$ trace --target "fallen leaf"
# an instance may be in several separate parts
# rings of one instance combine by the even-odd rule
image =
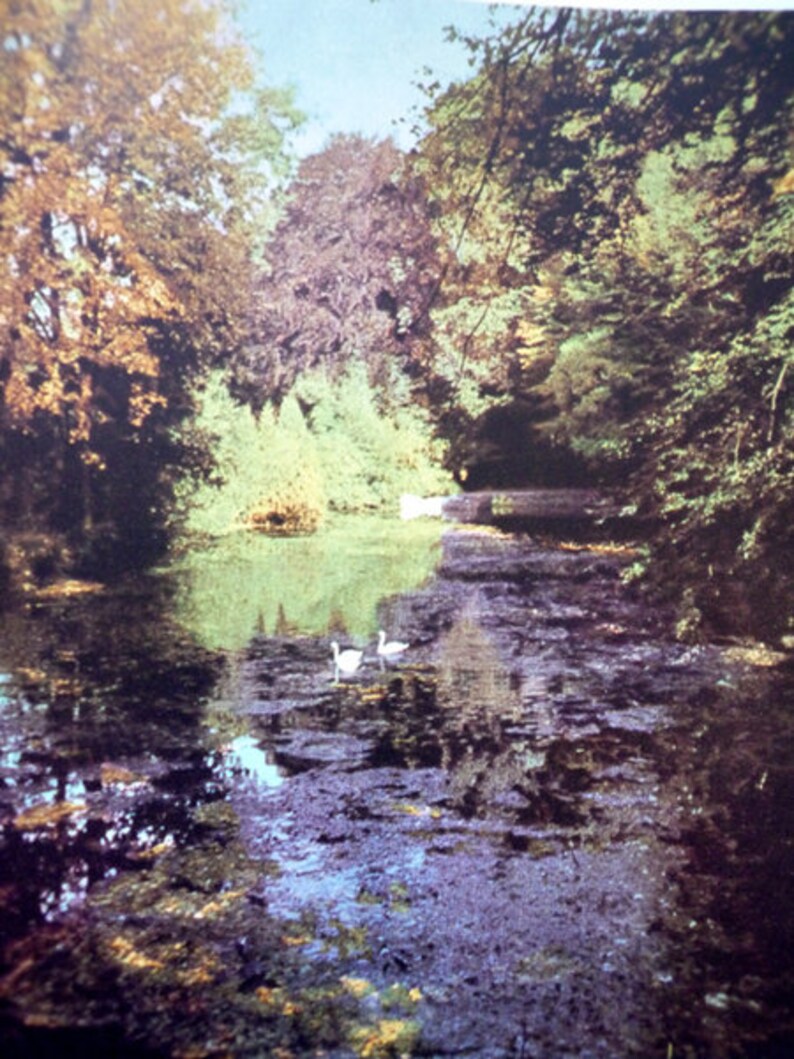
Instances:
[[[139,775],[124,767],[106,763],[103,763],[100,768],[100,779],[103,786],[114,785],[128,785],[143,784],[147,782],[147,778]]]
[[[76,813],[87,812],[87,805],[80,803],[62,802],[55,804],[42,804],[31,807],[14,818],[13,825],[17,830],[28,831],[42,829],[57,823]]]
[[[374,992],[374,988],[370,982],[366,979],[343,976],[340,980],[344,989],[356,998],[360,998]]]
[[[311,943],[314,940],[309,936],[301,935],[299,936],[285,935],[280,939],[284,945],[291,947],[297,947],[306,945]]]
[[[105,587],[100,583],[71,579],[62,579],[35,591],[35,596],[40,599],[72,597],[82,595],[101,592]]]
[[[117,960],[125,966],[138,970],[162,969],[165,965],[161,961],[148,957],[135,948],[128,940],[122,937],[116,937],[111,941],[109,946]]]
[[[770,648],[762,644],[726,648],[725,655],[729,660],[765,668],[777,666],[786,660],[788,656],[784,653]]]

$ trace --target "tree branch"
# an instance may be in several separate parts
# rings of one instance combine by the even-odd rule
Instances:
[[[767,434],[767,441],[770,445],[773,441],[776,427],[777,417],[778,401],[782,390],[789,365],[789,361],[785,361],[782,366],[772,392],[770,400],[770,419]]]

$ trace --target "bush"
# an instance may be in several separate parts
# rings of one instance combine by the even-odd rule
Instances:
[[[247,526],[270,532],[308,532],[316,529],[326,505],[315,447],[295,399],[286,401],[279,415],[267,407],[257,418],[248,406],[236,403],[227,388],[221,372],[212,375],[198,398],[198,408],[189,429],[193,443],[202,445],[211,453],[212,470],[208,477],[198,482],[195,477],[182,479],[177,489],[179,521],[189,535],[216,536]]]
[[[429,494],[451,491],[453,484],[451,478],[441,467],[445,452],[443,444],[433,437],[429,419],[412,401],[408,388],[399,378],[390,379],[385,391],[376,389],[368,380],[365,365],[352,365],[338,380],[332,382],[321,369],[305,375],[293,391],[304,407],[310,432],[315,442],[329,509],[346,513],[363,513],[369,510],[397,509],[402,493]]]
[[[451,491],[451,477],[440,468],[445,449],[432,435],[429,419],[411,403],[407,385],[395,379],[386,394],[369,384],[363,364],[332,381],[321,369],[306,373],[278,410],[267,405],[258,416],[232,398],[220,373],[213,374],[198,399],[198,410],[189,429],[194,444],[202,444],[211,452],[213,469],[205,480],[185,479],[178,485],[180,520],[187,533],[214,537],[244,526],[275,535],[316,531],[326,511],[361,513],[390,509],[397,512],[402,493],[428,494]]]

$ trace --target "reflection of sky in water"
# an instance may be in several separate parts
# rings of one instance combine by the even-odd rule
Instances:
[[[23,750],[10,747],[4,749],[0,749],[0,768],[6,768],[15,770],[20,768],[22,764],[22,756]]]
[[[235,771],[241,771],[252,778],[260,786],[271,788],[278,788],[284,781],[283,774],[273,759],[273,752],[260,746],[252,735],[243,735],[232,741],[227,758],[227,764]]]
[[[273,849],[279,868],[279,875],[267,881],[267,901],[270,912],[291,920],[298,919],[309,907],[316,912],[327,911],[334,918],[349,925],[358,922],[361,916],[361,894],[386,879],[402,882],[408,873],[421,871],[426,859],[426,852],[421,844],[406,843],[401,855],[382,865],[374,881],[371,865],[343,866],[335,863],[335,855],[328,845],[300,839],[294,834],[283,835],[283,846]]]

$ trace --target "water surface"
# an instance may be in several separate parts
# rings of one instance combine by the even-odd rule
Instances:
[[[212,649],[239,650],[256,634],[317,636],[340,630],[358,641],[377,632],[382,602],[421,584],[432,573],[439,558],[441,523],[432,521],[403,522],[388,518],[336,517],[311,536],[281,538],[238,532],[192,552],[169,568],[178,581],[173,614],[200,643]]]
[[[762,650],[676,644],[658,613],[630,595],[620,581],[621,549],[566,547],[505,534],[398,525],[374,520],[332,527],[323,538],[288,541],[232,538],[155,574],[82,596],[50,594],[2,616],[0,704],[0,923],[4,935],[0,1027],[8,1055],[98,1054],[387,1056],[399,1054],[549,1057],[768,1057],[788,1055],[794,1036],[791,1016],[794,770],[791,673],[784,658]],[[329,644],[343,635],[367,650],[360,672],[335,681]],[[403,660],[383,665],[373,651],[378,627],[412,642]]]

